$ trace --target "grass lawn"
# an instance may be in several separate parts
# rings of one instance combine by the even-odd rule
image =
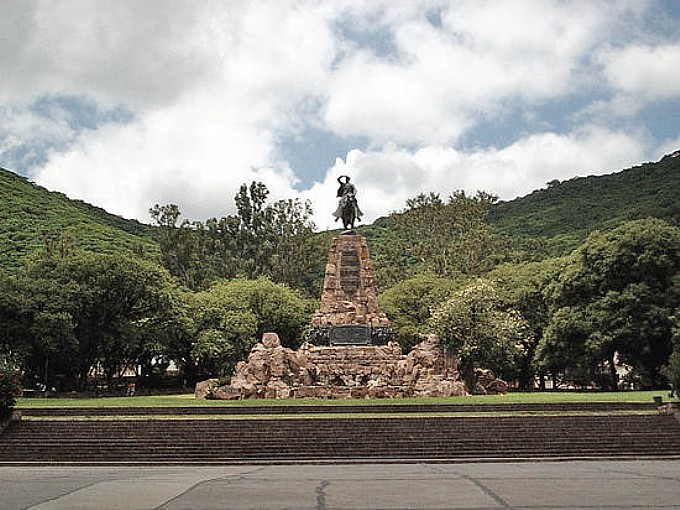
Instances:
[[[23,409],[43,407],[151,407],[239,406],[237,407],[308,405],[346,406],[371,404],[373,405],[460,404],[530,403],[619,402],[651,402],[654,396],[662,396],[664,401],[668,401],[668,390],[620,392],[550,392],[510,393],[506,395],[476,396],[440,398],[367,399],[345,400],[303,399],[291,399],[275,400],[253,399],[238,401],[227,401],[195,399],[193,394],[162,396],[111,397],[82,399],[60,398],[18,398],[16,409]]]
[[[192,421],[221,420],[225,421],[274,420],[346,419],[388,419],[439,418],[453,417],[458,418],[495,418],[525,416],[616,416],[630,416],[655,415],[659,413],[655,410],[643,411],[622,411],[600,412],[576,411],[544,412],[511,411],[473,412],[410,412],[380,413],[372,412],[352,413],[348,412],[332,413],[261,414],[229,415],[222,414],[182,415],[175,414],[155,415],[124,415],[125,408],[120,408],[120,414],[108,416],[26,416],[22,417],[22,421],[56,422],[93,421]]]

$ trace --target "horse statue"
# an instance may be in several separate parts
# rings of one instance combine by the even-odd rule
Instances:
[[[335,221],[342,219],[343,227],[347,230],[354,229],[355,221],[359,220],[363,214],[359,208],[356,196],[356,187],[351,183],[349,176],[340,176],[337,181],[341,184],[336,195],[340,198],[338,207],[334,213]],[[343,178],[345,179],[343,183]]]

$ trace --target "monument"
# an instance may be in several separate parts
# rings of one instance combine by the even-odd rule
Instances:
[[[355,221],[362,216],[356,198],[356,189],[347,176],[340,176],[339,205],[333,216],[342,220],[346,230],[333,238],[329,250],[320,305],[311,320],[310,331],[305,342],[297,351],[283,347],[275,333],[265,333],[261,341],[252,348],[247,361],[239,362],[229,384],[220,387],[216,378],[196,384],[196,398],[234,399],[253,398],[385,398],[420,396],[455,396],[468,394],[460,375],[457,356],[442,350],[437,335],[430,335],[405,356],[398,342],[394,341],[387,316],[379,310],[366,238],[353,230]]]
[[[332,239],[325,272],[323,288],[319,308],[311,319],[311,330],[306,340],[315,345],[385,345],[392,337],[389,327],[389,321],[385,314],[379,311],[366,238],[353,231],[345,231]]]
[[[318,346],[339,345],[385,345],[392,338],[387,317],[379,311],[368,248],[365,237],[358,234],[353,230],[355,221],[361,218],[362,214],[356,198],[357,192],[349,177],[343,175],[338,178],[340,186],[337,192],[339,203],[334,215],[336,220],[341,219],[346,230],[333,238],[326,267],[320,306],[311,321],[311,330],[307,339],[311,343]]]

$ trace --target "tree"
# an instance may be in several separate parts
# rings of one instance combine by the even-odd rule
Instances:
[[[49,357],[56,355],[67,378],[77,378],[80,388],[86,387],[89,371],[96,366],[101,366],[109,382],[128,364],[134,365],[149,348],[145,341],[160,328],[160,324],[164,319],[172,291],[172,283],[166,271],[152,263],[128,256],[115,255],[75,254],[62,259],[47,258],[32,266],[26,273],[27,287],[31,289],[32,309],[31,326],[35,343],[33,355],[40,354],[46,357],[45,364],[49,367]],[[53,364],[47,372],[55,375]]]
[[[187,287],[196,290],[205,290],[213,282],[221,278],[245,277],[251,280],[263,275],[277,282],[308,290],[316,285],[316,281],[310,280],[309,276],[316,264],[323,265],[322,254],[314,243],[309,242],[313,232],[311,203],[297,200],[280,200],[271,204],[266,201],[270,193],[263,183],[253,182],[249,185],[242,185],[234,199],[237,213],[220,219],[212,218],[203,222],[186,220],[177,225],[180,214],[177,205],[155,206],[149,212],[160,228],[159,240],[165,267]]]
[[[205,225],[199,222],[192,222],[185,220],[178,224],[181,213],[177,204],[170,204],[162,206],[157,204],[148,211],[158,226],[158,240],[160,245],[162,261],[165,268],[184,285],[189,288],[196,289],[204,286],[206,281],[225,273],[235,273],[233,260],[225,255],[225,248],[214,241],[217,232],[222,233],[223,225],[217,225],[216,221]],[[218,269],[213,261],[217,256],[222,264]],[[231,232],[227,231],[222,237],[229,238]],[[226,264],[230,269],[225,269]]]
[[[282,284],[277,284],[264,277],[254,280],[238,279],[217,281],[208,290],[189,295],[187,313],[190,319],[189,354],[199,377],[222,376],[230,374],[237,362],[246,358],[252,346],[267,332],[277,332],[284,346],[295,348],[300,344],[311,313],[311,303],[303,299],[294,291]]]
[[[469,197],[461,190],[451,195],[446,203],[437,193],[421,194],[408,201],[404,211],[390,215],[386,239],[376,247],[376,275],[383,284],[389,286],[404,278],[426,271],[443,278],[456,278],[460,275],[478,275],[490,269],[499,262],[507,259],[509,250],[506,242],[497,236],[485,220],[492,204],[496,201],[496,197],[480,191],[473,197]]]
[[[526,322],[517,311],[505,309],[493,284],[487,280],[479,279],[456,293],[434,310],[429,324],[432,330],[440,336],[442,343],[449,351],[457,354],[460,358],[462,375],[468,387],[472,387],[474,380],[474,369],[478,367],[491,369],[499,376],[512,379],[516,376],[517,358],[522,355],[522,347],[524,338],[532,333]]]
[[[16,368],[4,355],[0,355],[0,430],[4,423],[10,419],[13,408],[16,402],[16,398],[20,396],[22,392],[20,381],[20,373]]]
[[[173,292],[167,314],[169,318],[166,329],[163,333],[163,346],[168,358],[175,362],[180,372],[183,387],[193,387],[199,376],[200,367],[194,356],[193,348],[197,335],[197,327],[196,322],[201,315],[202,310],[197,300],[198,293],[193,292],[185,288],[178,288]]]
[[[557,387],[560,380],[580,386],[588,386],[595,378],[595,371],[602,362],[602,358],[594,343],[588,345],[585,341],[592,327],[583,311],[575,307],[561,307],[553,313],[536,350],[535,356],[537,367],[553,375],[553,387]]]
[[[204,308],[220,310],[224,312],[238,310],[251,312],[255,319],[255,335],[258,339],[266,332],[276,332],[281,339],[282,345],[293,348],[298,348],[312,311],[311,303],[301,298],[297,292],[282,284],[277,284],[263,276],[255,280],[239,279],[218,281],[207,291],[199,295],[198,299]]]
[[[674,322],[672,339],[673,345],[673,349],[668,362],[662,369],[662,373],[668,380],[676,397],[680,398],[680,315],[676,314],[673,318],[673,324]]]
[[[594,232],[570,257],[564,271],[547,290],[552,316],[542,339],[537,356],[539,365],[552,370],[569,370],[595,382],[603,371],[609,371],[607,386],[617,388],[616,359],[632,367],[642,386],[653,387],[665,383],[659,369],[668,361],[672,346],[673,317],[680,305],[680,229],[669,225],[662,220],[648,219],[629,222],[608,233]],[[571,353],[575,356],[570,363],[563,353]]]
[[[325,266],[327,253],[327,245],[322,245],[314,241],[314,224],[310,221],[313,213],[310,201],[288,200],[276,201],[271,207],[272,211],[272,223],[274,231],[272,251],[268,260],[268,269],[263,273],[275,282],[285,284],[292,288],[296,288],[314,294],[318,283],[324,279],[321,272]]]
[[[247,352],[256,342],[256,333],[257,323],[256,318],[252,312],[245,310],[230,311],[224,312],[213,327],[205,327],[209,324],[203,324],[204,329],[200,329],[192,348],[192,356],[201,369],[202,373],[212,376],[229,376],[239,360],[245,359]]]
[[[524,336],[522,340],[522,354],[518,366],[519,388],[526,390],[533,390],[535,379],[538,374],[540,387],[545,388],[544,370],[539,369],[536,375],[534,359],[538,345],[550,318],[550,312],[545,293],[548,286],[559,274],[565,263],[564,259],[547,259],[540,262],[531,262],[520,264],[504,264],[499,266],[487,275],[497,289],[499,298],[504,308],[516,310],[525,320],[531,331],[530,335]]]
[[[0,353],[14,360],[24,372],[26,384],[30,386],[37,384],[53,386],[55,382],[52,375],[56,373],[68,373],[75,367],[72,361],[75,348],[75,340],[72,333],[72,319],[69,313],[64,311],[61,304],[71,302],[73,294],[73,287],[69,285],[61,285],[44,278],[31,278],[24,275],[0,278]]]
[[[0,354],[13,359],[25,359],[32,350],[33,338],[31,334],[32,318],[32,309],[29,303],[29,299],[20,279],[13,276],[0,275]]]
[[[382,293],[379,298],[381,308],[391,320],[390,325],[403,349],[408,350],[425,338],[427,331],[427,323],[431,316],[431,310],[451,296],[452,293],[460,287],[460,283],[450,279],[438,277],[431,274],[422,274],[397,283]]]

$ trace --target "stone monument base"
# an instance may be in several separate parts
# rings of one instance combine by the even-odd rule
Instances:
[[[458,361],[455,356],[443,353],[437,335],[430,335],[427,340],[414,347],[408,354],[404,355],[398,343],[392,342],[385,346],[352,345],[348,346],[316,346],[306,342],[296,351],[281,346],[277,334],[266,332],[262,342],[254,346],[247,361],[239,362],[229,385],[219,387],[216,378],[197,384],[196,398],[233,399],[260,398],[314,398],[335,399],[457,396],[469,394],[458,370]]]

